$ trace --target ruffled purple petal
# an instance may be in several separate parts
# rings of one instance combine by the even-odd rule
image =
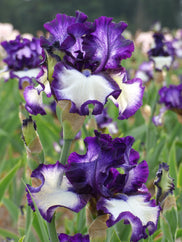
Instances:
[[[18,35],[15,40],[5,41],[1,43],[2,47],[4,48],[7,53],[7,57],[3,60],[8,66],[10,71],[11,70],[17,71],[20,70],[29,69],[33,69],[38,67],[41,61],[40,57],[43,51],[41,47],[40,48],[40,43],[39,39],[35,38],[32,38],[32,40],[29,40]]]
[[[105,134],[101,134],[95,131],[96,137],[87,137],[84,142],[85,142],[87,149],[86,155],[80,155],[75,152],[69,155],[68,161],[69,165],[67,170],[66,175],[69,180],[75,188],[78,193],[91,194],[96,197],[101,194],[106,197],[111,196],[116,189],[118,182],[115,187],[115,184],[110,180],[113,180],[113,176],[115,176],[110,169],[116,167],[123,167],[130,170],[132,166],[129,163],[129,159],[131,146],[134,141],[132,137],[118,138],[112,140],[110,136]],[[123,177],[121,177],[118,176],[116,180],[119,179],[123,181]],[[110,188],[112,183],[112,189]]]
[[[46,165],[41,164],[38,168],[33,171],[31,177],[37,178],[41,180],[41,185],[38,187],[34,187],[27,185],[28,189],[27,190],[27,197],[29,206],[34,209],[32,198],[36,204],[43,218],[49,222],[51,222],[54,213],[57,207],[65,207],[73,211],[78,212],[86,205],[87,200],[83,197],[75,193],[72,186],[64,175],[63,175],[65,171],[65,167],[58,162],[56,164],[52,164]],[[30,197],[29,191],[32,195]]]
[[[122,36],[122,32],[124,31],[127,26],[127,24],[123,22],[117,23],[112,22],[112,18],[103,17],[103,16],[95,20],[94,25],[95,23],[95,31],[89,35],[85,36],[83,43],[83,48],[86,53],[86,58],[91,59],[93,63],[99,63],[97,68],[94,72],[99,72],[106,69],[111,69],[119,67],[122,59],[129,58],[134,50],[134,46],[132,41],[126,39]]]
[[[76,23],[82,23],[86,21],[87,17],[84,13],[77,11],[76,13],[76,17],[68,16],[65,14],[57,14],[55,19],[51,21],[44,24],[44,28],[50,33],[50,37],[48,41],[45,40],[47,39],[42,38],[41,40],[41,44],[42,46],[47,45],[51,45],[55,43],[59,43],[59,48],[65,50],[69,48],[75,43],[75,39],[68,35],[67,28]]]
[[[51,83],[51,87],[54,94],[57,100],[71,100],[72,106],[70,112],[76,112],[81,115],[85,115],[89,114],[88,104],[92,104],[95,106],[93,110],[93,114],[98,114],[102,112],[104,104],[106,103],[108,96],[112,95],[116,97],[119,95],[120,91],[117,84],[107,77],[101,74],[95,75],[86,75],[80,72],[75,69],[68,69],[60,62],[56,64],[53,76],[54,78],[53,82]]]
[[[162,87],[159,91],[159,93],[160,97],[159,102],[165,104],[165,105],[167,108],[172,110],[180,114],[182,114],[182,84],[178,85],[171,85],[168,87]]]
[[[87,242],[91,241],[89,239],[89,235],[83,235],[79,233],[73,236],[72,236],[65,234],[61,233],[58,237],[60,242]]]
[[[26,102],[25,107],[29,113],[34,114],[32,115],[42,114],[40,115],[45,115],[46,113],[44,109],[44,107],[42,101],[42,93],[39,93],[37,89],[32,86],[27,86],[24,91],[24,97]]]
[[[148,165],[146,161],[143,161],[140,163],[135,167],[128,172],[126,176],[126,181],[123,190],[124,193],[131,193],[135,192],[141,187],[143,183],[146,183],[148,176],[149,172]]]
[[[142,80],[137,78],[130,80],[126,80],[126,74],[124,73],[120,73],[116,75],[113,75],[112,78],[116,81],[119,86],[121,90],[121,93],[117,99],[115,99],[112,97],[110,97],[110,98],[118,108],[119,110],[119,115],[118,119],[122,120],[125,119],[126,119],[135,114],[138,109],[142,106],[142,102],[144,90],[144,88],[142,85]]]
[[[157,227],[158,219],[160,211],[160,207],[155,205],[155,200],[150,200],[150,195],[146,193],[128,196],[122,193],[120,196],[121,197],[108,199],[102,198],[98,201],[97,205],[97,209],[105,212],[106,213],[110,214],[110,218],[106,222],[108,227],[112,226],[120,220],[124,219],[126,223],[130,223],[132,227],[131,241],[137,241],[143,238],[147,238],[146,228],[149,232],[149,235],[153,234]]]

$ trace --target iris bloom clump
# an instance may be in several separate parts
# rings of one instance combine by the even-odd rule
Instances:
[[[156,205],[155,200],[151,200],[151,196],[147,188],[144,184],[147,180],[149,172],[146,160],[138,163],[139,157],[139,153],[132,148],[134,138],[130,136],[112,139],[109,135],[100,133],[95,130],[95,137],[88,137],[84,140],[88,151],[83,155],[80,155],[75,152],[71,153],[68,159],[68,163],[64,166],[60,163],[49,165],[41,165],[32,172],[32,177],[41,179],[41,184],[38,188],[27,185],[28,189],[27,195],[30,206],[34,209],[33,199],[36,204],[40,212],[44,219],[50,222],[57,207],[62,206],[70,209],[76,212],[80,211],[88,202],[95,204],[98,215],[105,214],[110,214],[106,223],[108,227],[112,226],[122,219],[127,223],[131,223],[132,229],[131,241],[137,241],[148,236],[146,230],[148,230],[149,234],[153,234],[157,227],[158,218],[160,210],[160,206]]]
[[[49,38],[41,37],[39,49],[42,54],[42,62],[36,62],[36,58],[27,46],[22,47],[14,56],[20,59],[13,68],[17,71],[31,66],[20,66],[28,63],[30,55],[35,66],[41,64],[35,81],[24,88],[25,107],[31,115],[46,114],[42,98],[43,93],[54,99],[54,115],[56,114],[63,132],[63,145],[61,149],[61,156],[58,162],[45,163],[44,151],[31,118],[23,120],[23,137],[29,160],[28,165],[33,170],[31,176],[40,181],[40,185],[34,186],[27,184],[26,188],[28,204],[34,211],[39,212],[43,219],[47,221],[47,227],[49,231],[49,236],[52,241],[84,241],[95,240],[98,235],[103,239],[106,235],[106,229],[113,226],[121,220],[124,220],[124,224],[131,224],[131,242],[146,238],[156,231],[161,208],[159,199],[158,203],[153,199],[146,185],[149,173],[148,163],[144,160],[139,162],[140,156],[138,152],[132,148],[134,141],[132,136],[118,137],[118,128],[113,120],[108,116],[105,105],[106,104],[118,107],[117,118],[121,120],[126,119],[135,114],[142,104],[144,90],[143,81],[138,77],[129,80],[126,70],[122,65],[122,60],[130,58],[134,49],[133,41],[125,39],[123,32],[128,25],[123,22],[115,23],[112,19],[104,16],[98,18],[93,22],[87,21],[87,17],[84,13],[77,11],[75,17],[57,13],[56,18],[44,25],[49,34]],[[76,213],[86,208],[87,212],[87,235],[83,235],[78,231],[70,235],[63,233],[57,234],[54,222],[57,207],[64,207]],[[80,147],[74,146],[72,142],[81,129],[85,136],[84,142],[86,151]],[[142,74],[151,79],[153,74],[152,68],[154,64],[150,61],[141,66]],[[87,129],[86,122],[93,121],[91,115],[96,115],[95,121],[100,132]],[[93,232],[93,223],[97,227],[98,222],[102,222],[102,229],[99,227],[97,236]],[[101,131],[108,131],[117,138],[113,138],[108,134],[102,134]],[[19,37],[14,41],[22,43],[27,42]],[[70,153],[70,147],[77,151]],[[10,66],[8,57],[6,63]],[[15,42],[12,41],[10,50]],[[169,194],[166,192],[164,198]],[[37,144],[40,145],[37,151]]]

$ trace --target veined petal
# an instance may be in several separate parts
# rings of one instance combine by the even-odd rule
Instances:
[[[67,29],[71,24],[75,23],[75,17],[69,16],[68,16],[65,14],[57,14],[55,19],[54,19],[51,21],[44,24],[44,28],[51,34],[51,42],[54,43],[55,41],[59,41],[60,45],[61,45],[68,35],[67,33]]]
[[[80,72],[75,69],[68,69],[60,62],[55,66],[55,70],[53,75],[54,79],[51,85],[52,90],[57,100],[69,100],[72,102],[72,106],[70,112],[77,112],[81,115],[85,115],[89,114],[88,104],[94,104],[93,114],[98,114],[102,112],[104,104],[105,104],[109,95],[119,96],[120,90],[115,82],[108,80],[102,75],[91,75],[87,76]]]
[[[36,115],[40,113],[41,115],[45,115],[46,113],[43,106],[42,99],[42,93],[39,93],[37,89],[32,86],[27,86],[24,91],[24,96],[26,103],[25,107],[30,114]]]
[[[121,92],[121,93],[117,99],[115,99],[111,96],[109,97],[119,109],[119,115],[118,119],[122,119],[120,120],[126,119],[135,114],[135,113],[142,105],[142,100],[144,91],[144,87],[142,85],[142,80],[137,78],[130,80],[126,80],[126,74],[124,73],[120,73],[116,75],[112,75],[112,77],[117,83],[122,91]]]
[[[137,165],[137,166],[130,170],[129,171],[126,176],[126,181],[123,190],[124,193],[128,193],[135,192],[142,186],[142,184],[146,182],[148,177],[149,172],[148,165],[146,161],[142,161],[142,162]]]
[[[132,232],[131,241],[137,241],[143,238],[147,238],[146,228],[147,229],[148,229],[150,235],[154,233],[154,232],[157,228],[157,224],[160,211],[160,207],[155,205],[155,201],[153,200],[149,200],[150,198],[149,194],[143,193],[145,194],[141,194],[129,196],[122,194],[119,199],[113,198],[109,199],[101,198],[98,203],[97,205],[97,209],[101,209],[102,210],[106,213],[110,214],[110,218],[106,222],[109,227],[113,225],[122,219],[124,219],[126,223],[130,223],[132,227]]]
[[[87,151],[85,155],[80,155],[75,152],[71,153],[68,159],[69,166],[66,171],[66,175],[69,180],[74,186],[78,193],[92,194],[94,196],[102,195],[106,197],[110,196],[116,190],[118,190],[118,183],[119,181],[122,189],[124,182],[124,176],[118,176],[118,173],[115,171],[110,171],[111,168],[125,166],[129,169],[133,165],[130,165],[129,159],[131,147],[133,143],[133,137],[128,136],[123,138],[117,138],[112,140],[111,136],[104,134],[95,131],[96,137],[87,137],[84,141],[86,145]],[[120,182],[123,181],[123,184]]]
[[[63,176],[65,168],[61,163],[57,162],[56,164],[52,164],[46,165],[41,164],[37,169],[33,171],[31,177],[35,177],[41,180],[42,184],[38,187],[32,187],[29,185],[27,185],[28,189],[27,197],[29,205],[34,209],[34,206],[31,197],[32,195],[33,199],[37,206],[43,218],[49,222],[51,222],[51,220],[56,208],[62,206],[70,209],[76,212],[78,212],[85,206],[87,201],[83,199],[77,194],[73,190],[73,188],[65,176]],[[29,191],[31,193],[30,197]]]
[[[76,12],[76,17],[68,16],[65,14],[57,14],[55,19],[51,21],[44,24],[44,28],[51,34],[49,40],[47,41],[51,43],[48,44],[53,44],[54,42],[58,42],[61,48],[62,45],[63,49],[66,49],[72,46],[75,42],[75,40],[69,36],[67,30],[70,25],[77,23],[82,23],[86,21],[87,17],[84,13],[77,11]],[[46,42],[44,38],[41,39],[43,46],[45,42],[46,44]],[[68,37],[68,43],[65,42]]]
[[[90,59],[94,62],[99,64],[96,70],[98,72],[107,69],[117,68],[120,64],[121,60],[124,59],[129,58],[134,50],[134,46],[132,41],[125,39],[122,35],[122,33],[127,26],[127,24],[123,22],[117,23],[112,22],[112,18],[108,18],[103,16],[95,20],[94,25],[95,23],[95,31],[91,35],[85,36],[83,44],[83,48],[86,53],[86,57]]]

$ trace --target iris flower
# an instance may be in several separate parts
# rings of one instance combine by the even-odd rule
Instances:
[[[51,92],[49,83],[46,78],[47,70],[41,64],[41,56],[44,55],[43,50],[40,45],[40,40],[37,38],[32,38],[32,40],[27,39],[22,37],[23,36],[18,35],[15,40],[5,41],[1,43],[3,47],[7,53],[7,57],[3,60],[7,65],[7,69],[10,73],[10,78],[17,78],[19,81],[19,88],[24,90],[24,96],[26,103],[25,107],[30,114],[36,115],[39,113],[42,115],[46,114],[45,108],[42,101],[42,94],[43,90],[46,93],[47,97],[51,97]]]
[[[153,121],[156,126],[164,124],[163,123],[163,119],[164,115],[167,110],[170,110],[180,115],[182,115],[182,84],[178,84],[180,85],[169,85],[169,87],[165,86],[163,87],[159,90],[159,94],[160,98],[159,99],[159,103],[163,105],[160,109],[159,113],[158,115],[153,117]]]
[[[169,87],[163,87],[159,90],[160,100],[159,98],[159,103],[164,104],[166,108],[175,112],[179,114],[182,114],[182,84],[178,84],[180,85],[169,85]]]
[[[74,211],[78,212],[86,203],[90,199],[94,200],[98,214],[110,214],[109,218],[106,222],[107,226],[110,227],[122,219],[124,219],[125,223],[130,223],[132,227],[131,241],[136,241],[147,237],[146,229],[148,229],[150,235],[157,229],[157,225],[160,207],[155,204],[155,200],[150,200],[151,196],[147,188],[144,184],[147,180],[149,171],[146,160],[138,163],[139,157],[139,153],[131,148],[135,138],[130,136],[112,139],[109,135],[100,133],[95,130],[95,137],[88,137],[84,140],[88,151],[83,155],[78,154],[75,152],[71,153],[68,159],[68,164],[64,167],[58,162],[53,165],[40,165],[32,174],[32,176],[41,179],[42,183],[39,187],[35,188],[28,186],[29,190],[43,217],[50,222],[54,211],[57,206],[65,206]],[[29,205],[34,205],[29,192],[28,194]],[[62,175],[65,171],[65,176]]]
[[[48,39],[41,37],[41,45],[47,54],[47,61],[48,75],[51,86],[52,93],[57,101],[64,100],[70,100],[72,104],[69,112],[77,113],[81,115],[89,115],[89,104],[93,105],[92,114],[96,115],[102,113],[105,104],[110,97],[119,109],[119,119],[124,119],[134,114],[142,104],[143,90],[141,79],[126,80],[125,75],[125,70],[121,65],[122,60],[131,57],[134,47],[133,42],[124,38],[122,34],[128,25],[124,22],[114,23],[111,18],[101,16],[92,23],[87,21],[87,16],[83,13],[76,11],[76,17],[68,16],[64,14],[57,14],[55,19],[45,24],[44,27],[50,34]],[[50,63],[50,58],[53,63]]]
[[[17,78],[19,81],[19,88],[23,90],[23,84],[24,82],[28,82],[29,84],[33,84],[32,78],[33,79],[35,79],[41,70],[39,64],[40,66],[41,61],[40,57],[42,53],[42,49],[40,45],[40,40],[37,38],[32,38],[32,40],[31,40],[24,38],[20,35],[18,35],[15,40],[5,41],[1,42],[2,47],[6,50],[7,56],[3,61],[7,64],[7,69],[10,73],[10,78]]]
[[[155,46],[148,51],[148,55],[150,60],[154,62],[155,69],[159,71],[161,71],[165,68],[169,69],[172,64],[173,60],[173,56],[170,53],[170,51],[162,33],[158,32],[153,35],[155,42]]]

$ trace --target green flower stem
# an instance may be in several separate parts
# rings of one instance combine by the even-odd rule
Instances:
[[[64,139],[64,142],[60,158],[60,162],[64,165],[66,164],[68,156],[69,156],[69,153],[70,147],[72,143],[73,139]]]
[[[55,226],[55,214],[52,219],[51,223],[49,223],[47,222],[48,231],[50,239],[50,242],[58,242],[59,241],[58,238]]]

